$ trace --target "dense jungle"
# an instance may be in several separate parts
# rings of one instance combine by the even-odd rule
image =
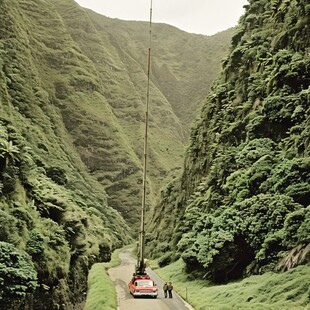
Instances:
[[[209,36],[191,34],[165,24],[153,24],[150,95],[147,196],[146,253],[162,267],[176,266],[187,278],[222,285],[254,275],[300,273],[285,287],[288,303],[298,301],[301,310],[310,304],[310,205],[310,5],[308,0],[249,0],[237,27]],[[72,309],[85,300],[89,270],[95,263],[109,261],[113,250],[136,241],[139,225],[142,183],[143,149],[149,26],[147,22],[125,21],[106,17],[81,7],[72,0],[0,0],[0,304],[1,309]]]

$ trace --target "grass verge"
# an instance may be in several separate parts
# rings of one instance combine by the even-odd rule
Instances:
[[[88,289],[86,302],[84,310],[113,310],[117,309],[117,297],[114,284],[112,280],[109,277],[107,270],[120,264],[119,254],[122,249],[117,249],[119,250],[114,251],[111,258],[111,261],[107,263],[100,263],[94,264],[90,270],[88,278]]]
[[[215,285],[203,280],[192,280],[189,276],[182,272],[184,263],[180,260],[172,264],[163,268],[156,269],[156,273],[165,280],[173,282],[174,288],[180,296],[193,306],[195,310],[230,310],[234,309],[243,310],[255,309],[260,310],[310,310],[310,266],[300,266],[284,273],[275,273],[269,272],[262,275],[251,276],[245,279],[224,285]]]

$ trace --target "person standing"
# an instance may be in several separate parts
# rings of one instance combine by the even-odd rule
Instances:
[[[168,292],[169,298],[172,298],[172,294],[173,286],[171,282],[169,282],[167,288],[168,288]]]
[[[164,297],[167,298],[167,294],[168,288],[167,282],[165,282],[163,288],[164,293]]]

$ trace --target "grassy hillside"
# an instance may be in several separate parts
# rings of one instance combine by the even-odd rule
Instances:
[[[110,19],[83,9],[72,0],[1,0],[0,5],[1,14],[0,25],[0,247],[0,306],[6,309],[34,308],[41,309],[71,309],[85,297],[86,283],[89,268],[96,262],[109,260],[112,250],[129,242],[137,229],[135,223],[140,216],[139,209],[141,199],[142,163],[146,85],[146,63],[148,40],[148,29],[146,23],[133,23]],[[168,95],[159,80],[170,70],[180,83],[194,89],[201,73],[186,64],[181,50],[174,49],[172,36],[195,42],[198,48],[193,54],[192,63],[208,64],[200,55],[206,41],[219,47],[219,54],[213,51],[209,74],[214,77],[219,69],[220,59],[228,46],[229,32],[208,38],[201,36],[190,35],[166,25],[155,25],[159,34],[154,46],[166,36],[171,34],[171,41],[164,44],[164,54],[155,56],[151,87],[148,205],[149,209],[168,174],[180,168],[190,120],[180,109],[186,101],[181,92],[174,93],[173,88],[181,88],[176,80]],[[165,54],[178,61],[168,63],[165,70]],[[197,98],[206,94],[209,88],[209,83],[204,90],[197,93]],[[192,105],[191,112],[195,110],[197,102]]]
[[[21,306],[45,309],[60,309],[64,304],[67,310],[73,308],[73,304],[82,298],[85,291],[88,269],[94,262],[108,260],[112,249],[129,241],[129,228],[119,214],[107,204],[107,196],[102,187],[89,173],[76,150],[74,142],[66,130],[56,95],[51,92],[53,81],[70,79],[69,75],[63,74],[54,66],[66,66],[65,56],[68,51],[74,52],[75,46],[70,40],[57,14],[51,5],[28,1],[2,1],[0,5],[2,14],[0,30],[0,108],[0,214],[1,228],[0,232],[1,292],[1,308],[16,309]],[[81,62],[81,70],[88,67]],[[70,103],[77,102],[78,95]],[[75,59],[83,56],[78,54]]]
[[[195,310],[257,310],[275,310],[279,309],[288,310],[305,310],[309,309],[309,298],[310,266],[300,266],[285,273],[280,273],[268,272],[261,275],[254,275],[242,280],[236,281],[223,285],[216,285],[205,280],[198,279],[181,271],[184,267],[184,263],[180,260],[170,265],[156,270],[156,271],[164,280],[173,282],[174,289],[193,306]]]
[[[157,106],[160,100],[157,96],[165,99],[171,106],[173,111],[181,121],[185,136],[188,136],[189,128],[197,115],[198,109],[201,99],[206,96],[213,81],[219,72],[221,61],[227,54],[228,48],[234,29],[229,29],[213,36],[206,36],[187,33],[168,25],[154,23],[152,27],[151,70],[151,79],[158,90],[152,91],[152,100]],[[94,21],[96,29],[117,48],[119,54],[124,59],[128,72],[136,75],[139,67],[146,73],[147,65],[147,51],[149,43],[149,23],[144,23],[132,21],[121,21],[104,17],[88,10],[89,17]],[[140,79],[132,78],[136,89],[142,88],[142,94],[145,95],[145,85]],[[157,122],[163,122],[163,115],[157,115]]]
[[[135,223],[139,215],[141,180],[141,165],[143,153],[144,124],[146,88],[147,50],[149,42],[149,31],[147,23],[135,22],[128,22],[107,18],[91,11],[82,9],[72,1],[52,1],[61,17],[67,30],[74,42],[93,67],[92,78],[79,74],[78,90],[92,99],[92,108],[87,110],[88,118],[76,116],[76,107],[67,104],[64,113],[71,116],[65,124],[82,159],[89,169],[90,173],[103,185],[108,195],[109,205],[119,211],[131,223]],[[193,114],[178,112],[189,102],[184,99],[184,94],[177,94],[175,99],[181,103],[175,108],[169,96],[158,86],[159,81],[154,74],[151,78],[150,126],[149,137],[148,206],[152,205],[155,199],[156,193],[169,173],[180,168],[189,125],[189,119],[193,120]],[[202,46],[207,37],[191,35],[166,25],[154,25],[152,73],[158,63],[169,63],[164,54],[170,54],[172,58],[179,59],[182,50],[175,50],[173,43],[176,38],[184,36],[188,40],[195,39],[196,44],[192,44],[194,50],[197,44],[198,51],[193,54],[193,61],[201,58]],[[211,81],[219,70],[220,60],[226,53],[231,35],[231,30],[226,33],[210,38],[206,48],[213,45],[218,48],[218,56],[213,50],[211,59],[199,65],[206,70],[209,64],[211,68],[207,70]],[[197,87],[195,81],[200,75],[199,70],[194,71],[189,65],[175,70],[178,75],[178,87],[173,86],[170,92],[176,94],[177,87],[184,88],[181,84],[188,84],[187,89]],[[101,116],[97,113],[102,101],[107,103],[111,114],[111,122],[98,122],[95,118],[105,119],[107,114],[104,110]],[[80,128],[72,128],[76,118],[83,123]],[[207,82],[207,88],[197,94],[197,98],[207,93],[210,82]],[[190,103],[189,111],[195,111],[197,103]],[[88,85],[90,78],[93,84],[97,79],[100,86]],[[163,54],[155,56],[163,45],[165,49]],[[157,70],[157,74],[161,77],[165,75],[164,70]],[[171,37],[169,45],[162,40],[167,37]],[[181,65],[188,60],[183,57],[177,65]],[[85,100],[79,100],[81,106],[85,107]],[[85,129],[89,133],[85,142]],[[115,139],[115,131],[120,138]],[[187,122],[183,121],[184,117],[188,118]],[[63,91],[60,84],[60,92]],[[91,142],[89,136],[93,136]]]
[[[309,264],[310,169],[309,124],[310,80],[309,59],[309,5],[307,1],[284,1],[251,0],[233,38],[230,54],[224,62],[222,72],[212,89],[191,132],[190,142],[181,176],[170,183],[164,191],[148,228],[156,233],[149,237],[149,252],[155,257],[160,257],[159,264],[164,265],[181,257],[185,263],[185,270],[212,281],[223,283],[252,274],[261,274],[270,270],[285,271],[299,264]]]

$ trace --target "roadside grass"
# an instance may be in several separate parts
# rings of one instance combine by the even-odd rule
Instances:
[[[261,310],[310,310],[310,266],[300,266],[284,273],[275,273],[269,272],[262,275],[251,276],[245,279],[224,285],[216,285],[204,280],[193,280],[183,272],[183,262],[180,260],[172,264],[163,268],[156,269],[156,272],[163,280],[172,282],[177,293],[185,300],[193,306],[195,310],[233,310],[231,309],[246,310],[254,309]],[[155,263],[151,262],[152,268],[156,268]]]
[[[300,266],[284,273],[275,273],[269,272],[262,275],[252,276],[242,280],[223,285],[215,285],[205,280],[194,280],[193,275],[189,275],[183,272],[184,266],[182,259],[172,264],[160,269],[155,261],[148,261],[151,267],[163,280],[172,282],[176,292],[196,310],[292,310],[310,310],[310,266]],[[86,303],[84,310],[113,310],[117,309],[117,297],[114,284],[108,275],[107,270],[120,264],[119,254],[124,248],[113,251],[111,262],[94,264],[90,271],[88,279],[88,291]]]
[[[125,248],[114,251],[111,258],[111,261],[107,263],[100,263],[94,264],[90,270],[88,278],[88,289],[86,302],[84,310],[113,310],[117,309],[117,295],[115,290],[115,286],[113,282],[109,277],[107,270],[120,264],[121,261],[119,257],[119,252]]]

